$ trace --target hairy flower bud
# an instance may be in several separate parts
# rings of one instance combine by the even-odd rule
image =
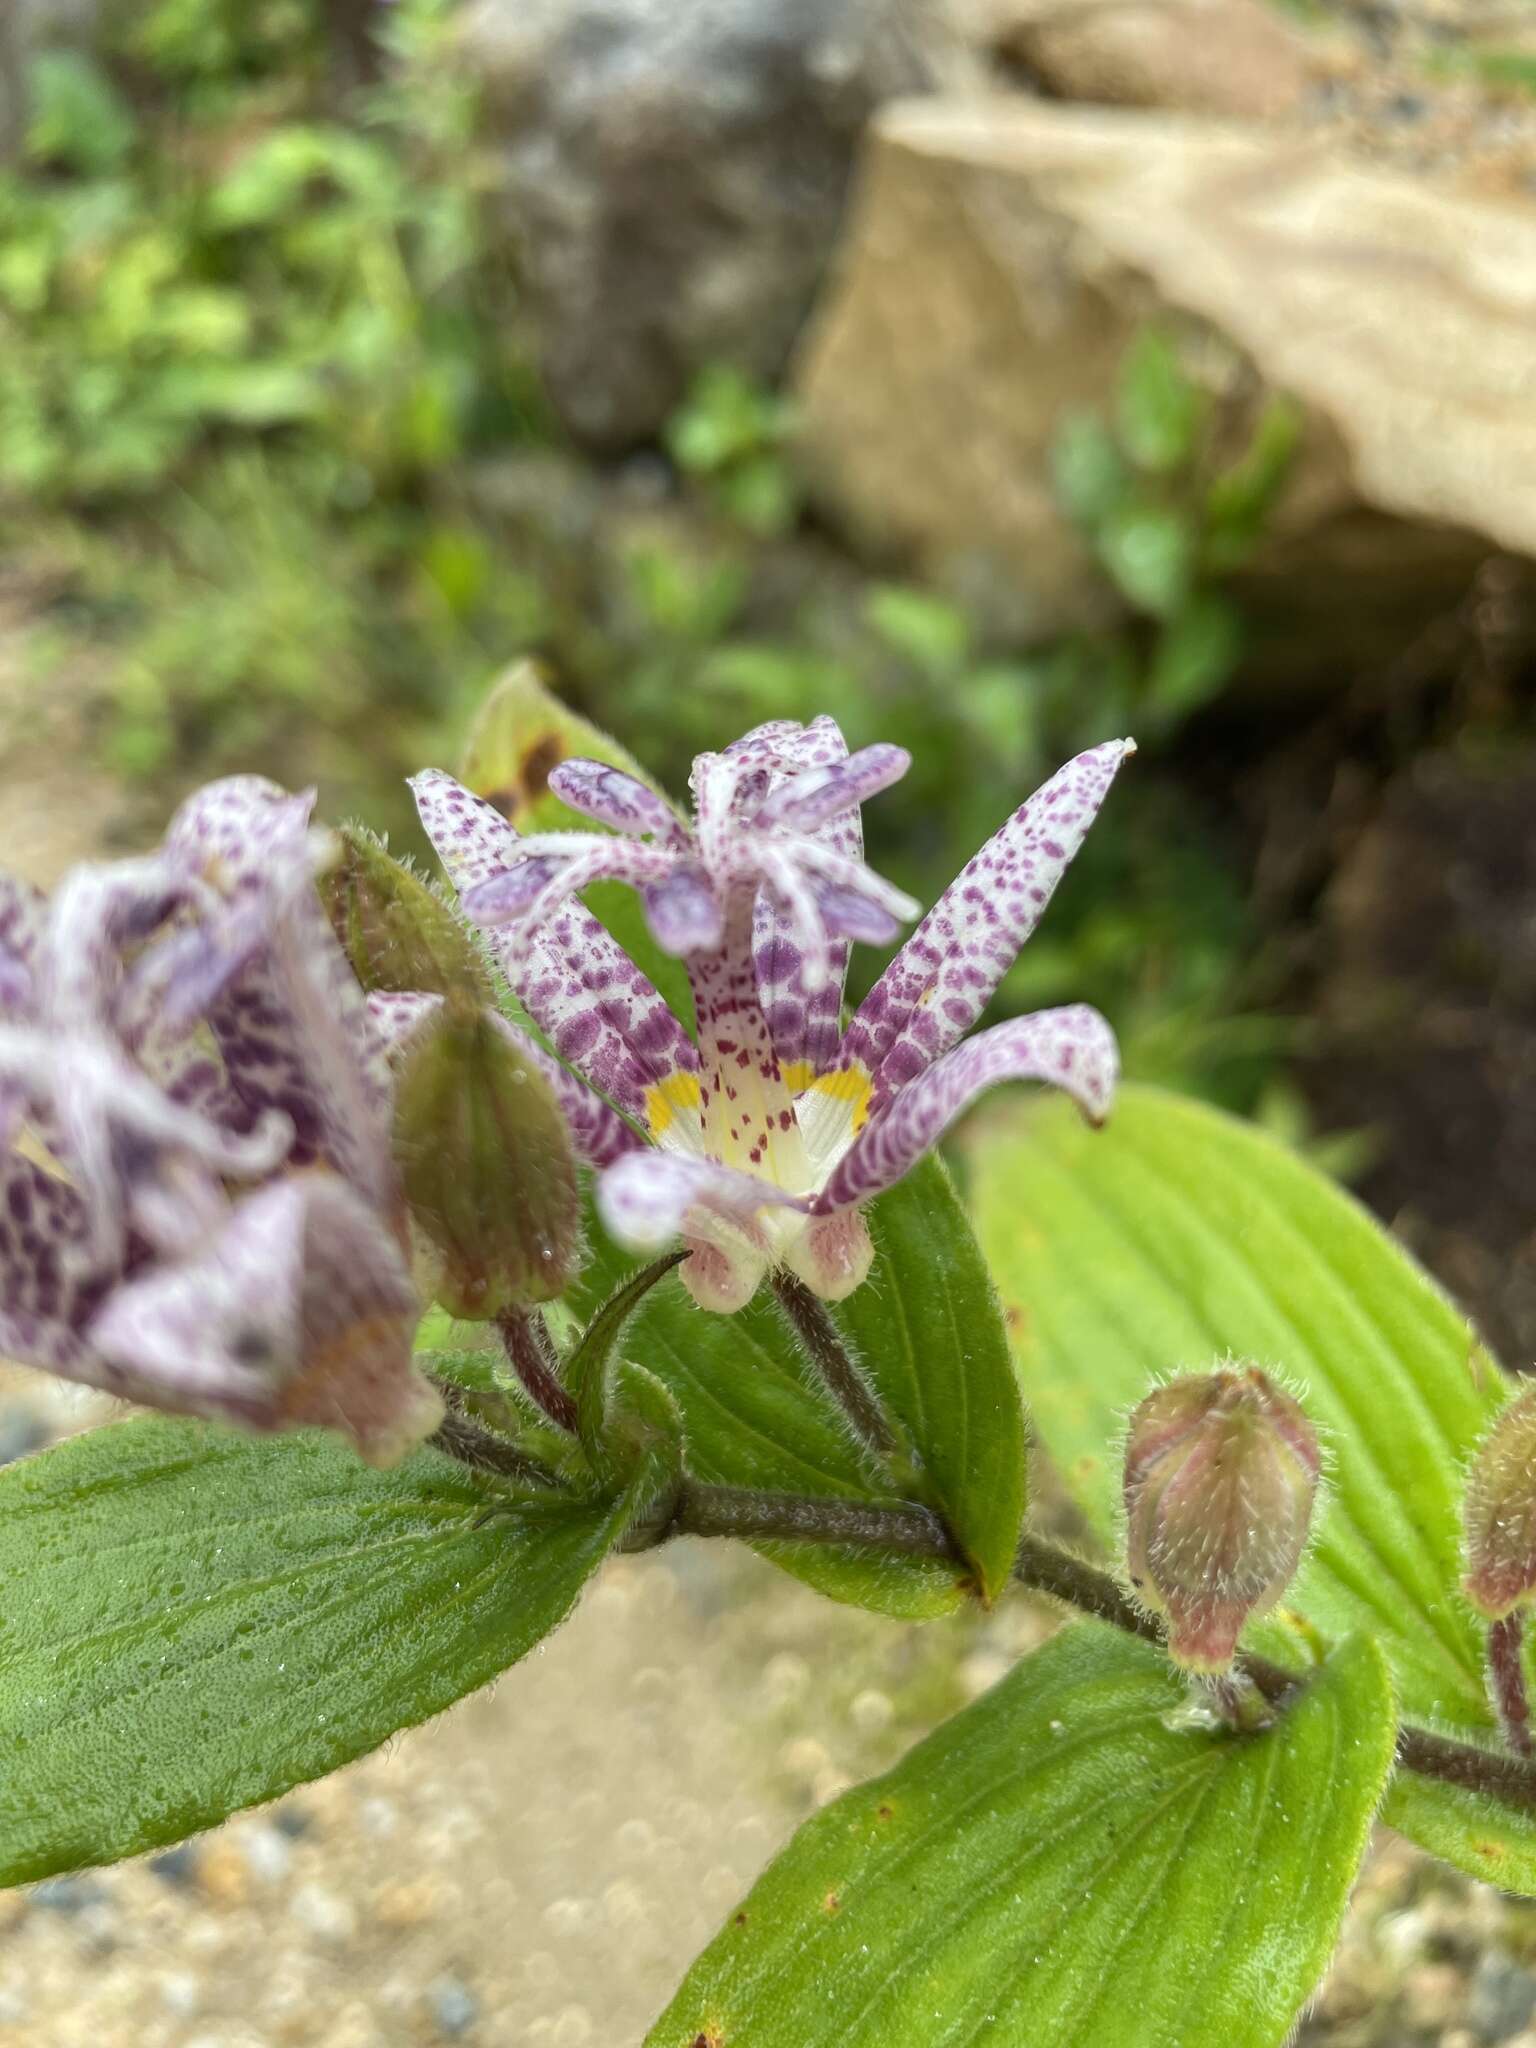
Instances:
[[[1218,1673],[1230,1668],[1245,1622],[1270,1610],[1293,1578],[1306,1541],[1320,1467],[1317,1438],[1301,1407],[1250,1364],[1175,1379],[1148,1394],[1131,1419],[1124,1470],[1128,1570],[1133,1588],[1146,1607],[1165,1616],[1169,1654],[1191,1672]]]
[[[1466,1572],[1463,1586],[1470,1601],[1487,1619],[1498,1621],[1529,1600],[1536,1587],[1536,1386],[1530,1386],[1502,1410],[1480,1446],[1470,1472],[1463,1511],[1466,1540]]]
[[[446,995],[468,988],[489,996],[487,973],[473,937],[462,920],[422,876],[390,855],[383,841],[360,825],[348,824],[336,831],[338,854],[320,878],[321,895],[334,930],[362,987],[370,992],[428,992]]]
[[[436,1255],[436,1297],[452,1315],[486,1321],[507,1310],[557,1297],[569,1280],[579,1234],[579,1206],[575,1162],[567,1126],[547,1081],[498,1016],[462,996],[442,1004],[404,1053],[396,1095],[395,1153],[412,1218]]]

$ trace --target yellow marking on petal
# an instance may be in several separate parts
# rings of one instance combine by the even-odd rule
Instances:
[[[785,1063],[781,1066],[781,1076],[791,1095],[799,1095],[812,1086],[816,1078],[815,1069],[810,1061],[802,1059]]]
[[[691,1112],[697,1115],[701,1106],[701,1092],[699,1076],[693,1072],[679,1070],[668,1076],[665,1081],[652,1085],[646,1092],[645,1102],[647,1123],[652,1137],[659,1142],[665,1132],[679,1114]]]
[[[810,1084],[810,1091],[849,1107],[851,1129],[855,1134],[862,1129],[868,1117],[873,1084],[871,1075],[861,1066],[851,1066],[819,1075]]]

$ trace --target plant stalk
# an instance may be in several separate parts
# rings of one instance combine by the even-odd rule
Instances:
[[[890,1425],[822,1304],[798,1277],[781,1268],[773,1274],[772,1285],[781,1307],[864,1449],[885,1460],[897,1447]]]
[[[918,1504],[885,1505],[814,1499],[684,1481],[666,1536],[686,1534],[852,1545],[896,1554],[944,1559],[963,1569],[963,1560],[939,1517]],[[1164,1637],[1157,1620],[1138,1609],[1110,1574],[1037,1537],[1026,1535],[1019,1546],[1013,1575],[1021,1584],[1160,1647]],[[1529,1762],[1409,1725],[1398,1730],[1397,1763],[1416,1774],[1497,1797],[1515,1806],[1536,1811],[1536,1768]],[[1254,1654],[1243,1654],[1235,1669],[1267,1702],[1275,1703],[1306,1682],[1305,1676]]]
[[[1524,1615],[1518,1609],[1489,1625],[1487,1640],[1487,1664],[1491,1700],[1510,1752],[1519,1758],[1530,1758],[1533,1754],[1529,1703],[1523,1659]]]
[[[548,1420],[568,1434],[576,1435],[578,1427],[577,1405],[560,1378],[558,1358],[541,1311],[513,1310],[496,1319],[510,1365],[531,1401]]]
[[[445,1400],[447,1411],[439,1427],[428,1440],[428,1444],[472,1468],[525,1483],[545,1487],[559,1487],[558,1476],[534,1456],[482,1427],[463,1410],[461,1390],[441,1380],[433,1380]]]

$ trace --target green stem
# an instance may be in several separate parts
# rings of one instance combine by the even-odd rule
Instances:
[[[939,1517],[918,1504],[883,1505],[807,1498],[685,1481],[665,1535],[687,1534],[736,1536],[749,1541],[777,1540],[852,1545],[882,1553],[929,1557],[962,1563],[956,1546]],[[1111,1575],[1037,1537],[1025,1535],[1017,1553],[1013,1576],[1022,1584],[1159,1647],[1164,1637],[1157,1620],[1138,1609]],[[1397,1739],[1397,1763],[1417,1774],[1491,1795],[1528,1810],[1536,1810],[1536,1769],[1528,1762],[1406,1725]],[[1236,1671],[1272,1704],[1305,1682],[1305,1676],[1250,1653],[1239,1657]]]

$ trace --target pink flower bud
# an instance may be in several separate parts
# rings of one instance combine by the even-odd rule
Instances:
[[[1274,1606],[1294,1577],[1307,1537],[1320,1467],[1318,1440],[1301,1407],[1251,1364],[1177,1378],[1149,1393],[1131,1417],[1124,1472],[1128,1572],[1137,1596],[1149,1609],[1165,1617],[1170,1657],[1191,1672],[1218,1673],[1230,1668],[1244,1624]]]
[[[1470,1601],[1487,1619],[1498,1621],[1529,1600],[1536,1587],[1536,1386],[1530,1386],[1501,1411],[1479,1448],[1469,1476],[1463,1513],[1466,1538],[1466,1573],[1463,1586]]]

